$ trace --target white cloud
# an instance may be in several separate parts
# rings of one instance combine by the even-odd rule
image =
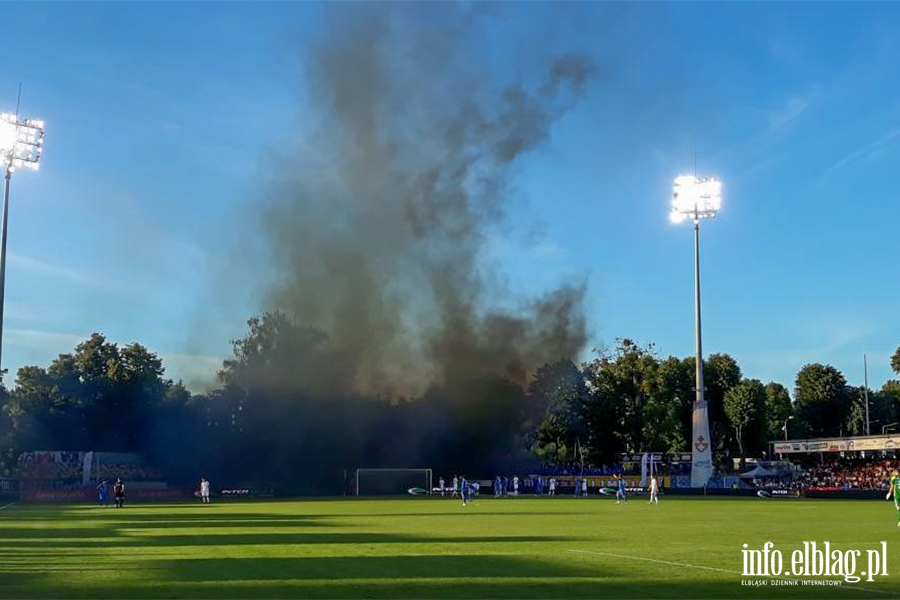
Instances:
[[[796,123],[814,106],[820,101],[822,94],[820,87],[816,84],[804,92],[789,95],[775,107],[753,109],[755,120],[762,123],[758,131],[737,145],[725,150],[720,158],[733,157],[746,160],[751,164],[741,171],[747,178],[791,156],[787,153],[774,153],[780,142],[793,130]]]
[[[78,344],[85,340],[89,336],[66,333],[14,328],[4,328],[4,343],[40,350],[52,350],[58,352],[65,352],[71,350]]]
[[[825,173],[826,176],[850,163],[873,155],[883,150],[900,138],[900,128],[895,128],[876,140],[865,145],[850,153],[827,169]]]
[[[127,293],[129,287],[123,282],[100,278],[92,274],[62,266],[53,264],[10,252],[8,256],[10,267],[35,274],[48,279],[62,280],[71,282],[75,284],[108,292],[121,293]]]
[[[805,94],[789,96],[782,107],[774,110],[769,114],[770,128],[771,132],[778,132],[783,130],[794,121],[807,111],[819,94],[818,90],[814,90]]]

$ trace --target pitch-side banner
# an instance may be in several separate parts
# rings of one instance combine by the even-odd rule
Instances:
[[[694,402],[693,407],[692,438],[692,458],[691,487],[705,487],[712,474],[712,465],[709,430],[708,411],[708,402]]]
[[[900,448],[900,436],[887,435],[879,436],[864,436],[844,438],[828,438],[812,439],[799,441],[773,442],[774,452],[782,454],[787,453],[830,452],[893,450]]]

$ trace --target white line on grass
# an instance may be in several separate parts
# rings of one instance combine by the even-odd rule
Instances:
[[[15,504],[16,504],[16,502],[12,502],[3,506],[0,506],[0,510],[3,510],[12,506]]]
[[[731,574],[743,574],[738,571],[717,568],[713,567],[701,566],[655,559],[617,554],[603,552],[584,550],[569,549],[568,552],[589,554],[629,559],[664,564],[681,567],[686,567],[726,573]]]
[[[568,549],[567,552],[604,556],[627,559],[670,565],[672,566],[692,568],[731,574],[744,575],[740,571],[697,565],[688,564],[636,556],[624,555],[596,551],[573,549]],[[892,595],[895,593],[863,587],[852,583],[845,582],[841,585],[851,586],[855,589],[862,591],[879,594]],[[769,578],[782,579],[792,579],[787,577],[775,576]]]

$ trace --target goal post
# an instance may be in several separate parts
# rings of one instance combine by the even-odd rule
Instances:
[[[415,489],[424,489],[426,494],[431,494],[433,489],[432,485],[432,468],[402,468],[398,469],[386,468],[360,468],[355,471],[355,496],[377,496],[404,495]]]

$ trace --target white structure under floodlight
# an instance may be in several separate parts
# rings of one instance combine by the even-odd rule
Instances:
[[[21,119],[15,113],[0,113],[0,161],[5,171],[5,185],[2,224],[2,241],[0,241],[0,357],[2,357],[2,337],[5,279],[10,180],[14,171],[19,168],[37,170],[43,153],[45,126],[44,121],[33,119]]]
[[[714,218],[721,207],[721,182],[713,178],[704,178],[687,175],[683,175],[674,179],[670,218],[675,224],[690,219],[694,223],[695,273],[695,334],[696,338],[695,399],[693,406],[692,431],[692,466],[691,487],[705,487],[712,474],[712,459],[708,417],[708,409],[704,396],[704,387],[700,295],[699,223],[701,219]]]

